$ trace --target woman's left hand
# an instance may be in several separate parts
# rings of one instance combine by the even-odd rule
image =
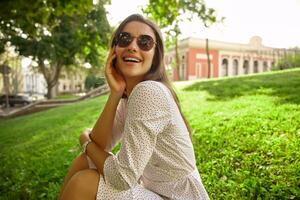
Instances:
[[[90,140],[89,133],[90,135],[91,129],[87,129],[80,135],[79,139],[80,145],[83,145],[86,141]]]

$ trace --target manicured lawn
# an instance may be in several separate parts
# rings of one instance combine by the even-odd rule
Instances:
[[[57,96],[53,99],[63,100],[68,99],[75,99],[79,97],[74,94],[62,94]]]
[[[184,112],[194,130],[193,141],[196,154],[198,168],[202,176],[203,181],[212,199],[300,199],[300,85],[300,69],[238,78],[231,78],[201,82],[195,82],[183,89],[178,90]],[[107,96],[30,115],[7,120],[0,120],[0,199],[55,199],[70,162],[79,154],[78,136],[85,127],[91,127],[94,123],[106,100]]]

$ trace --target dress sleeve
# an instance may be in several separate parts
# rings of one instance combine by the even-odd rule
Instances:
[[[166,93],[158,84],[160,84],[152,81],[147,81],[138,84],[133,90],[128,102],[128,114],[125,122],[124,133],[122,144],[120,151],[116,156],[109,156],[106,160],[104,166],[104,177],[105,181],[117,190],[126,190],[136,185],[153,153],[156,143],[157,135],[163,132],[170,120],[170,108]]]
[[[111,143],[107,145],[106,149],[105,150],[110,153],[115,146],[120,140],[122,136],[123,130],[124,132],[125,118],[126,112],[125,101],[127,101],[122,99],[119,103],[117,108],[115,116],[112,130],[112,134]]]

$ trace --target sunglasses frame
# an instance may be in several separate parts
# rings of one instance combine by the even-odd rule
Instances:
[[[128,32],[121,32],[118,36],[116,40],[116,45],[122,48],[126,48],[127,47],[133,42],[134,38],[137,38],[137,41],[136,42],[138,47],[143,51],[150,51],[154,46],[155,45],[157,44],[154,40],[152,36],[144,34],[142,34],[136,37],[132,36],[133,35]],[[146,37],[152,39],[150,40],[151,44],[150,43],[151,47],[149,48],[147,48],[147,46],[148,45],[143,45],[143,43],[141,43],[141,37],[144,37],[145,35]],[[126,45],[120,45],[120,39],[122,35],[123,34],[127,34],[125,35],[129,36],[129,41],[126,41]],[[146,48],[144,47],[145,46],[146,46]]]

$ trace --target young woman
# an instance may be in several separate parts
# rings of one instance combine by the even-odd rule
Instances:
[[[150,200],[173,199],[190,200],[209,199],[197,169],[194,155],[194,151],[185,119],[181,113],[177,97],[167,77],[164,64],[164,51],[161,33],[157,26],[140,15],[131,15],[123,21],[114,33],[105,71],[106,77],[111,91],[106,104],[92,131],[85,131],[80,137],[80,142],[83,147],[83,154],[76,158],[65,179],[60,198],[65,199],[93,199],[102,200],[118,199],[126,200],[145,199]],[[118,141],[121,141],[121,148],[117,155],[113,155],[110,151]]]

